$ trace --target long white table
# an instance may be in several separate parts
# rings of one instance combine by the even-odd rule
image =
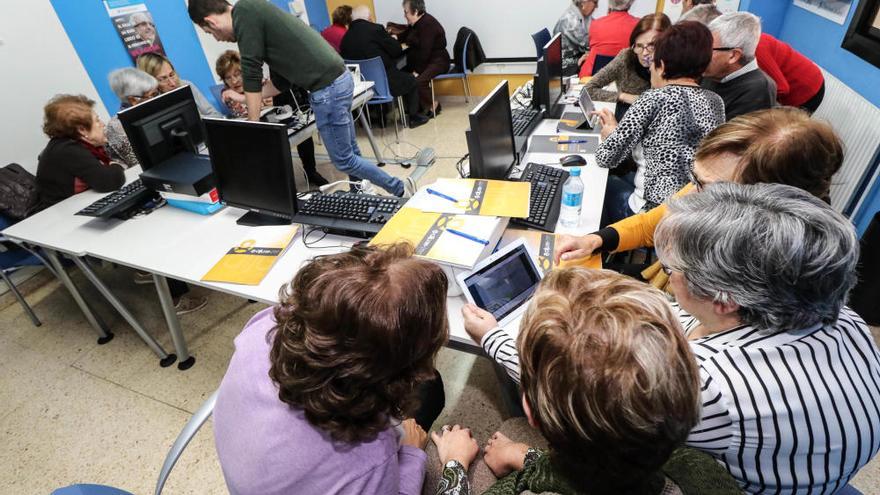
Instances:
[[[277,304],[280,287],[289,282],[305,262],[319,255],[330,254],[346,250],[359,239],[328,235],[317,244],[304,245],[303,234],[298,234],[289,248],[259,285],[253,286],[204,282],[200,279],[228,250],[247,236],[254,229],[236,224],[236,220],[246,212],[237,208],[227,207],[211,216],[204,216],[171,207],[162,208],[148,215],[124,221],[74,216],[76,212],[103,195],[87,190],[3,231],[9,238],[69,254],[90,280],[129,322],[167,366],[174,355],[167,355],[143,329],[96,276],[82,257],[91,256],[154,274],[157,289],[181,369],[189,368],[195,362],[187,347],[167,289],[166,277],[268,304]],[[557,232],[583,234],[596,230],[599,224],[608,170],[598,168],[592,156],[584,155],[589,164],[581,170],[586,189],[579,227]],[[465,302],[463,295],[448,298],[448,317],[450,325],[450,347],[471,352],[481,352],[464,331],[461,309]],[[547,153],[527,153],[522,162],[557,163],[561,154]],[[540,134],[555,134],[557,120],[544,120],[534,132]],[[127,181],[137,179],[138,169],[126,171]],[[80,306],[89,319],[90,310],[84,301]],[[78,293],[72,283],[65,282],[72,294]]]

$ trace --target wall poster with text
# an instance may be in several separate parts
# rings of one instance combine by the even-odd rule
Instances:
[[[145,4],[134,0],[104,0],[105,7],[128,53],[135,62],[139,56],[145,53],[157,53],[165,55],[164,49],[152,17]]]

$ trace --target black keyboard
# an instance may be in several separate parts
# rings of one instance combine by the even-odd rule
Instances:
[[[515,136],[521,136],[528,135],[534,127],[534,126],[540,119],[541,110],[530,107],[528,108],[512,109],[512,122],[513,132]]]
[[[393,215],[402,207],[406,200],[402,198],[385,196],[338,192],[330,195],[317,193],[300,205],[299,209],[294,222],[323,227],[329,232],[364,238],[369,238],[376,234]]]
[[[528,163],[521,176],[520,181],[526,181],[531,183],[530,205],[529,217],[525,219],[519,218],[511,218],[510,223],[517,225],[549,232],[554,232],[559,217],[563,185],[569,176],[568,172],[559,168],[533,163]]]
[[[139,178],[118,190],[108,195],[103,197],[76,213],[76,215],[95,217],[123,217],[134,208],[138,208],[148,200],[156,197],[157,195],[154,191],[147,189]]]

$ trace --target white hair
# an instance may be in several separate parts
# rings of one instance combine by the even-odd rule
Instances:
[[[733,12],[722,15],[711,22],[708,27],[712,32],[717,34],[723,47],[740,48],[743,54],[741,63],[746,64],[752,61],[761,35],[761,26],[760,19],[753,14],[746,12]]]
[[[132,26],[136,25],[143,22],[152,23],[152,19],[146,13],[138,12],[133,14],[129,17],[129,21]]]
[[[704,25],[709,25],[713,20],[722,15],[721,13],[714,4],[701,4],[703,5],[698,5],[691,9],[680,17],[677,22],[690,21],[698,22]]]
[[[125,101],[128,96],[141,97],[158,87],[158,81],[151,75],[138,69],[129,67],[115,70],[109,74],[108,79],[110,86],[112,90],[120,100]]]
[[[635,0],[609,0],[608,7],[609,11],[626,11],[630,9]]]
[[[352,20],[370,20],[371,12],[368,6],[363,5],[353,7],[351,16]]]

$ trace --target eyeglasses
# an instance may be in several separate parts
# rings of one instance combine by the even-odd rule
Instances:
[[[139,101],[143,101],[148,100],[154,97],[158,96],[159,92],[158,89],[154,89],[142,95],[128,95],[128,97],[134,98]]]
[[[741,47],[713,47],[712,50],[715,51],[729,51],[734,50],[739,48]]]
[[[652,42],[645,44],[637,43],[632,47],[634,51],[642,53],[647,52],[653,53],[656,45]]]
[[[690,180],[694,185],[698,191],[702,191],[706,184],[695,175],[693,171],[689,171]]]
[[[661,270],[669,277],[672,275],[673,270],[665,265],[661,263],[660,266]]]
[[[161,83],[165,83],[174,80],[176,80],[176,72],[172,71],[168,75],[164,76],[160,76],[156,78]]]
[[[141,27],[148,26],[154,27],[154,24],[152,22],[144,21],[134,25],[135,28]]]

